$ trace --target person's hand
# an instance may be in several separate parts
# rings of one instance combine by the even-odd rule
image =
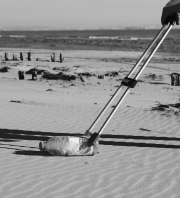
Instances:
[[[162,25],[168,24],[169,23],[173,21],[174,23],[175,21],[178,26],[180,22],[180,0],[172,0],[163,8],[161,20]]]

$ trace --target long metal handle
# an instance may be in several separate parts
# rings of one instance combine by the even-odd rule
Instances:
[[[127,77],[130,78],[128,77],[132,77],[131,76],[136,69],[142,61],[148,52],[154,45],[163,32],[164,32],[166,25],[162,26],[162,27],[151,43],[144,53],[142,55],[138,61],[129,73]]]
[[[136,81],[138,78],[141,74],[149,62],[150,60],[153,56],[163,41],[166,37],[170,31],[173,25],[171,23],[163,35],[161,39],[158,43],[157,45],[148,57],[143,66],[142,68],[141,66],[141,68],[135,77]]]
[[[169,25],[169,26],[163,36],[160,40],[155,48],[151,53],[144,64],[143,65],[139,72],[138,73],[135,78],[137,80],[140,75],[147,65],[150,60],[161,44],[166,37],[170,30],[171,30],[172,26],[173,25]],[[113,116],[122,102],[123,102],[123,100],[126,96],[130,90],[130,88],[128,87],[125,92],[120,99],[115,107],[112,111],[111,113],[106,120],[100,129],[98,133],[100,135],[103,131],[105,127],[106,127],[110,120]]]
[[[94,121],[90,127],[87,131],[87,132],[91,132],[95,126],[96,124],[100,119],[103,115],[104,113],[109,107],[113,101],[119,93],[121,91],[122,87],[121,85],[120,85],[114,94],[110,99],[108,102],[97,117]],[[142,61],[148,52],[152,47],[160,36],[164,30],[166,26],[165,24],[160,30],[156,36],[146,50],[139,59],[135,65],[129,73],[127,77],[130,77],[132,74],[136,69]],[[83,135],[86,135],[86,131],[85,134]]]

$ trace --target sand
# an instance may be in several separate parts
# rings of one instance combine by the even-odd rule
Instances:
[[[0,198],[7,198],[75,198],[115,198],[151,198],[180,198],[180,143],[180,117],[178,108],[159,111],[151,109],[159,104],[173,104],[179,102],[180,94],[178,86],[171,86],[170,74],[179,71],[179,63],[169,55],[158,53],[139,78],[139,82],[126,98],[104,131],[100,139],[100,146],[99,153],[92,157],[85,156],[75,157],[56,157],[39,150],[38,146],[40,141],[46,141],[50,136],[73,135],[83,134],[90,126],[128,72],[142,53],[138,52],[103,51],[75,51],[71,50],[63,51],[64,63],[50,62],[50,55],[54,52],[57,56],[61,51],[0,48],[1,68],[8,66],[10,71],[0,74],[0,108],[1,112],[0,117]],[[53,80],[43,79],[41,74],[36,81],[31,80],[31,75],[25,75],[25,80],[18,80],[18,70],[27,71],[34,67],[47,70],[53,73],[58,73],[53,67],[68,68],[71,75],[83,72],[91,72],[97,75],[92,77],[84,77],[85,83],[79,79],[75,81]],[[14,54],[18,55],[21,50],[25,57],[28,51],[32,51],[32,61],[4,61],[4,52],[8,52],[10,58]],[[113,71],[120,71],[119,76],[102,79],[98,79],[97,74],[101,75]],[[115,104],[113,104],[93,131],[97,131]]]

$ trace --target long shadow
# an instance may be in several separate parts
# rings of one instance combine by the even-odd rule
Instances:
[[[28,155],[35,156],[46,156],[49,157],[47,156],[51,157],[53,156],[49,153],[45,151],[40,151],[26,150],[18,150],[14,152],[14,154],[19,155],[26,155],[30,156]]]
[[[102,145],[108,145],[119,146],[134,147],[141,147],[156,148],[165,148],[176,149],[180,149],[180,145],[172,145],[162,144],[148,143],[144,143],[128,142],[121,142],[117,141],[119,142],[109,141],[101,141],[100,139],[99,143]]]
[[[5,142],[25,140],[32,140],[47,141],[50,137],[55,136],[80,136],[83,134],[77,133],[56,133],[50,132],[32,131],[16,130],[12,129],[0,129],[0,142],[4,141]],[[146,140],[154,140],[173,141],[180,141],[180,138],[174,137],[166,137],[160,136],[162,137],[150,136],[142,136],[124,135],[105,134],[100,136],[102,137],[100,138],[118,139],[123,139]]]
[[[174,137],[166,137],[160,136],[162,137],[152,136],[141,136],[125,135],[118,135],[107,134],[100,136],[103,138],[118,139],[133,139],[138,140],[136,139],[141,140],[156,140],[171,141],[180,141],[180,138]]]
[[[28,140],[32,140],[47,141],[50,137],[55,136],[79,136],[82,134],[78,134],[60,133],[45,132],[35,131],[28,131],[20,130],[4,129],[0,129],[0,142],[3,141],[7,142],[8,141],[13,141]]]
[[[23,155],[45,156],[51,156],[46,152],[30,150],[23,150],[24,146],[19,146],[17,147],[22,147],[22,151],[21,149],[9,148],[8,146],[18,146],[12,144],[12,142],[14,142],[24,140],[30,140],[47,141],[50,137],[55,136],[81,136],[82,134],[77,133],[73,134],[67,133],[57,133],[49,132],[31,131],[3,129],[0,129],[0,142],[4,142],[2,143],[4,144],[0,143],[0,148],[14,149],[15,150],[14,154]],[[180,141],[180,138],[172,137],[166,137],[146,136],[141,136],[125,135],[121,135],[105,134],[100,137],[104,139],[106,139],[104,138],[113,139],[121,139],[121,141],[105,141],[101,139],[99,142],[102,145],[120,146],[135,147],[164,148],[179,149],[180,145],[166,144],[152,143],[148,143],[128,142],[122,141],[122,139],[127,140],[152,140],[173,141]],[[32,149],[36,149],[38,148],[32,147],[25,147],[28,148]],[[11,142],[9,145],[8,142]]]
[[[0,143],[0,147],[2,147],[3,145],[3,147],[7,146],[11,146],[12,147],[17,146],[17,145],[11,144],[6,144],[2,143],[4,144]],[[18,145],[18,146],[18,147],[23,148],[37,149],[37,147],[33,147],[23,146]]]
[[[45,151],[38,151],[24,150],[18,150],[14,152],[14,154],[19,155],[26,155],[41,156],[52,157],[54,156],[49,153]],[[74,157],[82,157],[79,155],[80,156],[76,155],[78,156],[74,155],[70,156],[72,155],[68,156],[69,157],[73,158]],[[88,155],[82,155],[85,156],[90,156]],[[68,157],[66,156],[61,156],[64,157]]]

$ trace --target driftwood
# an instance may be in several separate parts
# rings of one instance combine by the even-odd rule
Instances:
[[[10,68],[6,66],[2,68],[1,67],[0,72],[4,73],[9,71],[7,70],[11,69]]]
[[[152,107],[151,111],[152,110],[161,111],[169,112],[167,113],[171,112],[175,115],[179,115],[180,111],[180,103],[170,104],[164,104],[166,105],[162,104],[159,103],[156,107]]]
[[[79,73],[79,75],[88,77],[92,77],[94,75],[92,73],[86,72],[81,72],[83,73]]]
[[[69,81],[76,80],[77,77],[75,75],[67,74],[66,74],[62,72],[61,72],[57,74],[53,74],[47,73],[49,74],[44,74],[43,77],[44,78],[51,80],[62,80]]]
[[[31,74],[32,75],[35,71],[37,74],[38,75],[43,74],[45,72],[49,72],[46,70],[35,68],[33,68],[25,72],[27,74]]]

